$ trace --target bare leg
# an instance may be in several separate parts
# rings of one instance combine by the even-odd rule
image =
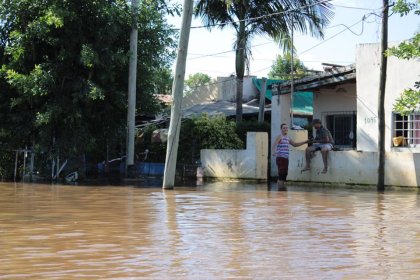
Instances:
[[[322,149],[322,152],[321,150],[324,166],[324,168],[322,172],[320,173],[324,174],[327,173],[328,169],[328,150],[326,149]]]
[[[311,160],[312,156],[311,154],[313,151],[314,150],[309,147],[307,149],[306,147],[305,153],[306,165],[304,169],[302,169],[302,172],[307,171],[308,171],[312,168],[310,166],[311,164]]]
[[[284,190],[285,188],[285,184],[284,186],[285,182],[286,181],[280,180],[277,181],[278,191]]]

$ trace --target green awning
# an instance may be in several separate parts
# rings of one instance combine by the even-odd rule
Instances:
[[[308,115],[313,115],[313,92],[296,92],[294,93],[293,104],[293,110],[295,114]]]
[[[282,81],[283,80],[271,79],[267,79],[267,85],[266,94],[266,98],[270,100],[272,99],[272,92],[271,85],[281,83]],[[253,78],[253,83],[260,92],[261,92],[261,87],[262,79]]]
[[[299,91],[294,93],[293,106],[293,110],[295,114],[308,115],[313,115],[313,92],[303,92]],[[282,80],[272,79],[267,79],[266,99],[272,100],[272,92],[271,85],[278,84],[282,82]],[[253,78],[253,83],[261,93],[261,87],[262,79]]]

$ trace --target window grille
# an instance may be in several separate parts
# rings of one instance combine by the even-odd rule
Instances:
[[[411,147],[420,147],[420,113],[414,113],[407,116],[403,116],[397,113],[393,113],[393,133],[392,135],[394,139],[397,137],[403,137],[403,141],[393,141],[394,146]]]
[[[324,123],[325,127],[329,129],[334,139],[335,146],[343,148],[356,148],[356,111],[336,111],[334,112],[326,112],[322,113],[322,119]]]

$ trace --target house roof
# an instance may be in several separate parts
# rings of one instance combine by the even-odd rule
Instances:
[[[204,113],[210,115],[218,115],[222,114],[226,116],[232,116],[236,115],[236,104],[232,102],[226,101],[220,100],[222,101],[217,101],[213,102],[198,104],[182,110],[183,118],[189,118],[199,116]],[[259,108],[255,106],[252,106],[245,104],[242,105],[243,114],[258,114]],[[271,110],[266,108],[265,110]]]
[[[349,82],[355,82],[356,78],[356,69],[354,64],[342,67],[333,67],[328,70],[323,72],[319,74],[294,80],[293,83],[294,87],[294,91],[306,91],[318,89],[322,87],[334,86],[338,84],[341,84]],[[289,94],[291,91],[291,82],[287,81],[273,86],[273,95],[284,94]]]

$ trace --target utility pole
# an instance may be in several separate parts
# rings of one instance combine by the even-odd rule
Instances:
[[[127,122],[127,128],[126,151],[126,176],[130,176],[134,165],[134,153],[135,131],[136,100],[136,90],[137,68],[137,55],[138,33],[137,25],[138,5],[138,0],[132,0],[131,4],[132,18],[132,27],[130,35],[130,49],[129,68],[128,91],[128,99]]]
[[[261,123],[265,122],[264,121],[264,114],[265,102],[267,83],[267,78],[263,77],[262,80],[260,93],[259,108],[258,122]]]
[[[183,8],[182,23],[180,34],[177,57],[175,73],[172,89],[173,95],[173,103],[171,109],[171,113],[170,124],[168,134],[167,148],[163,184],[163,189],[173,189],[175,182],[175,176],[177,157],[179,136],[181,124],[181,115],[183,92],[188,46],[193,9],[193,0],[184,0]]]
[[[386,78],[387,72],[387,56],[384,54],[388,47],[388,13],[389,7],[388,0],[383,0],[382,24],[380,52],[381,56],[380,73],[379,89],[378,102],[378,131],[379,129],[378,137],[379,159],[378,170],[377,191],[384,191],[385,187],[385,124],[385,107],[384,109],[385,101]]]
[[[290,122],[291,120],[290,128],[293,129],[294,123],[293,100],[294,102],[294,22],[292,17],[291,41],[291,84],[290,82],[291,87],[291,91],[290,112]]]

